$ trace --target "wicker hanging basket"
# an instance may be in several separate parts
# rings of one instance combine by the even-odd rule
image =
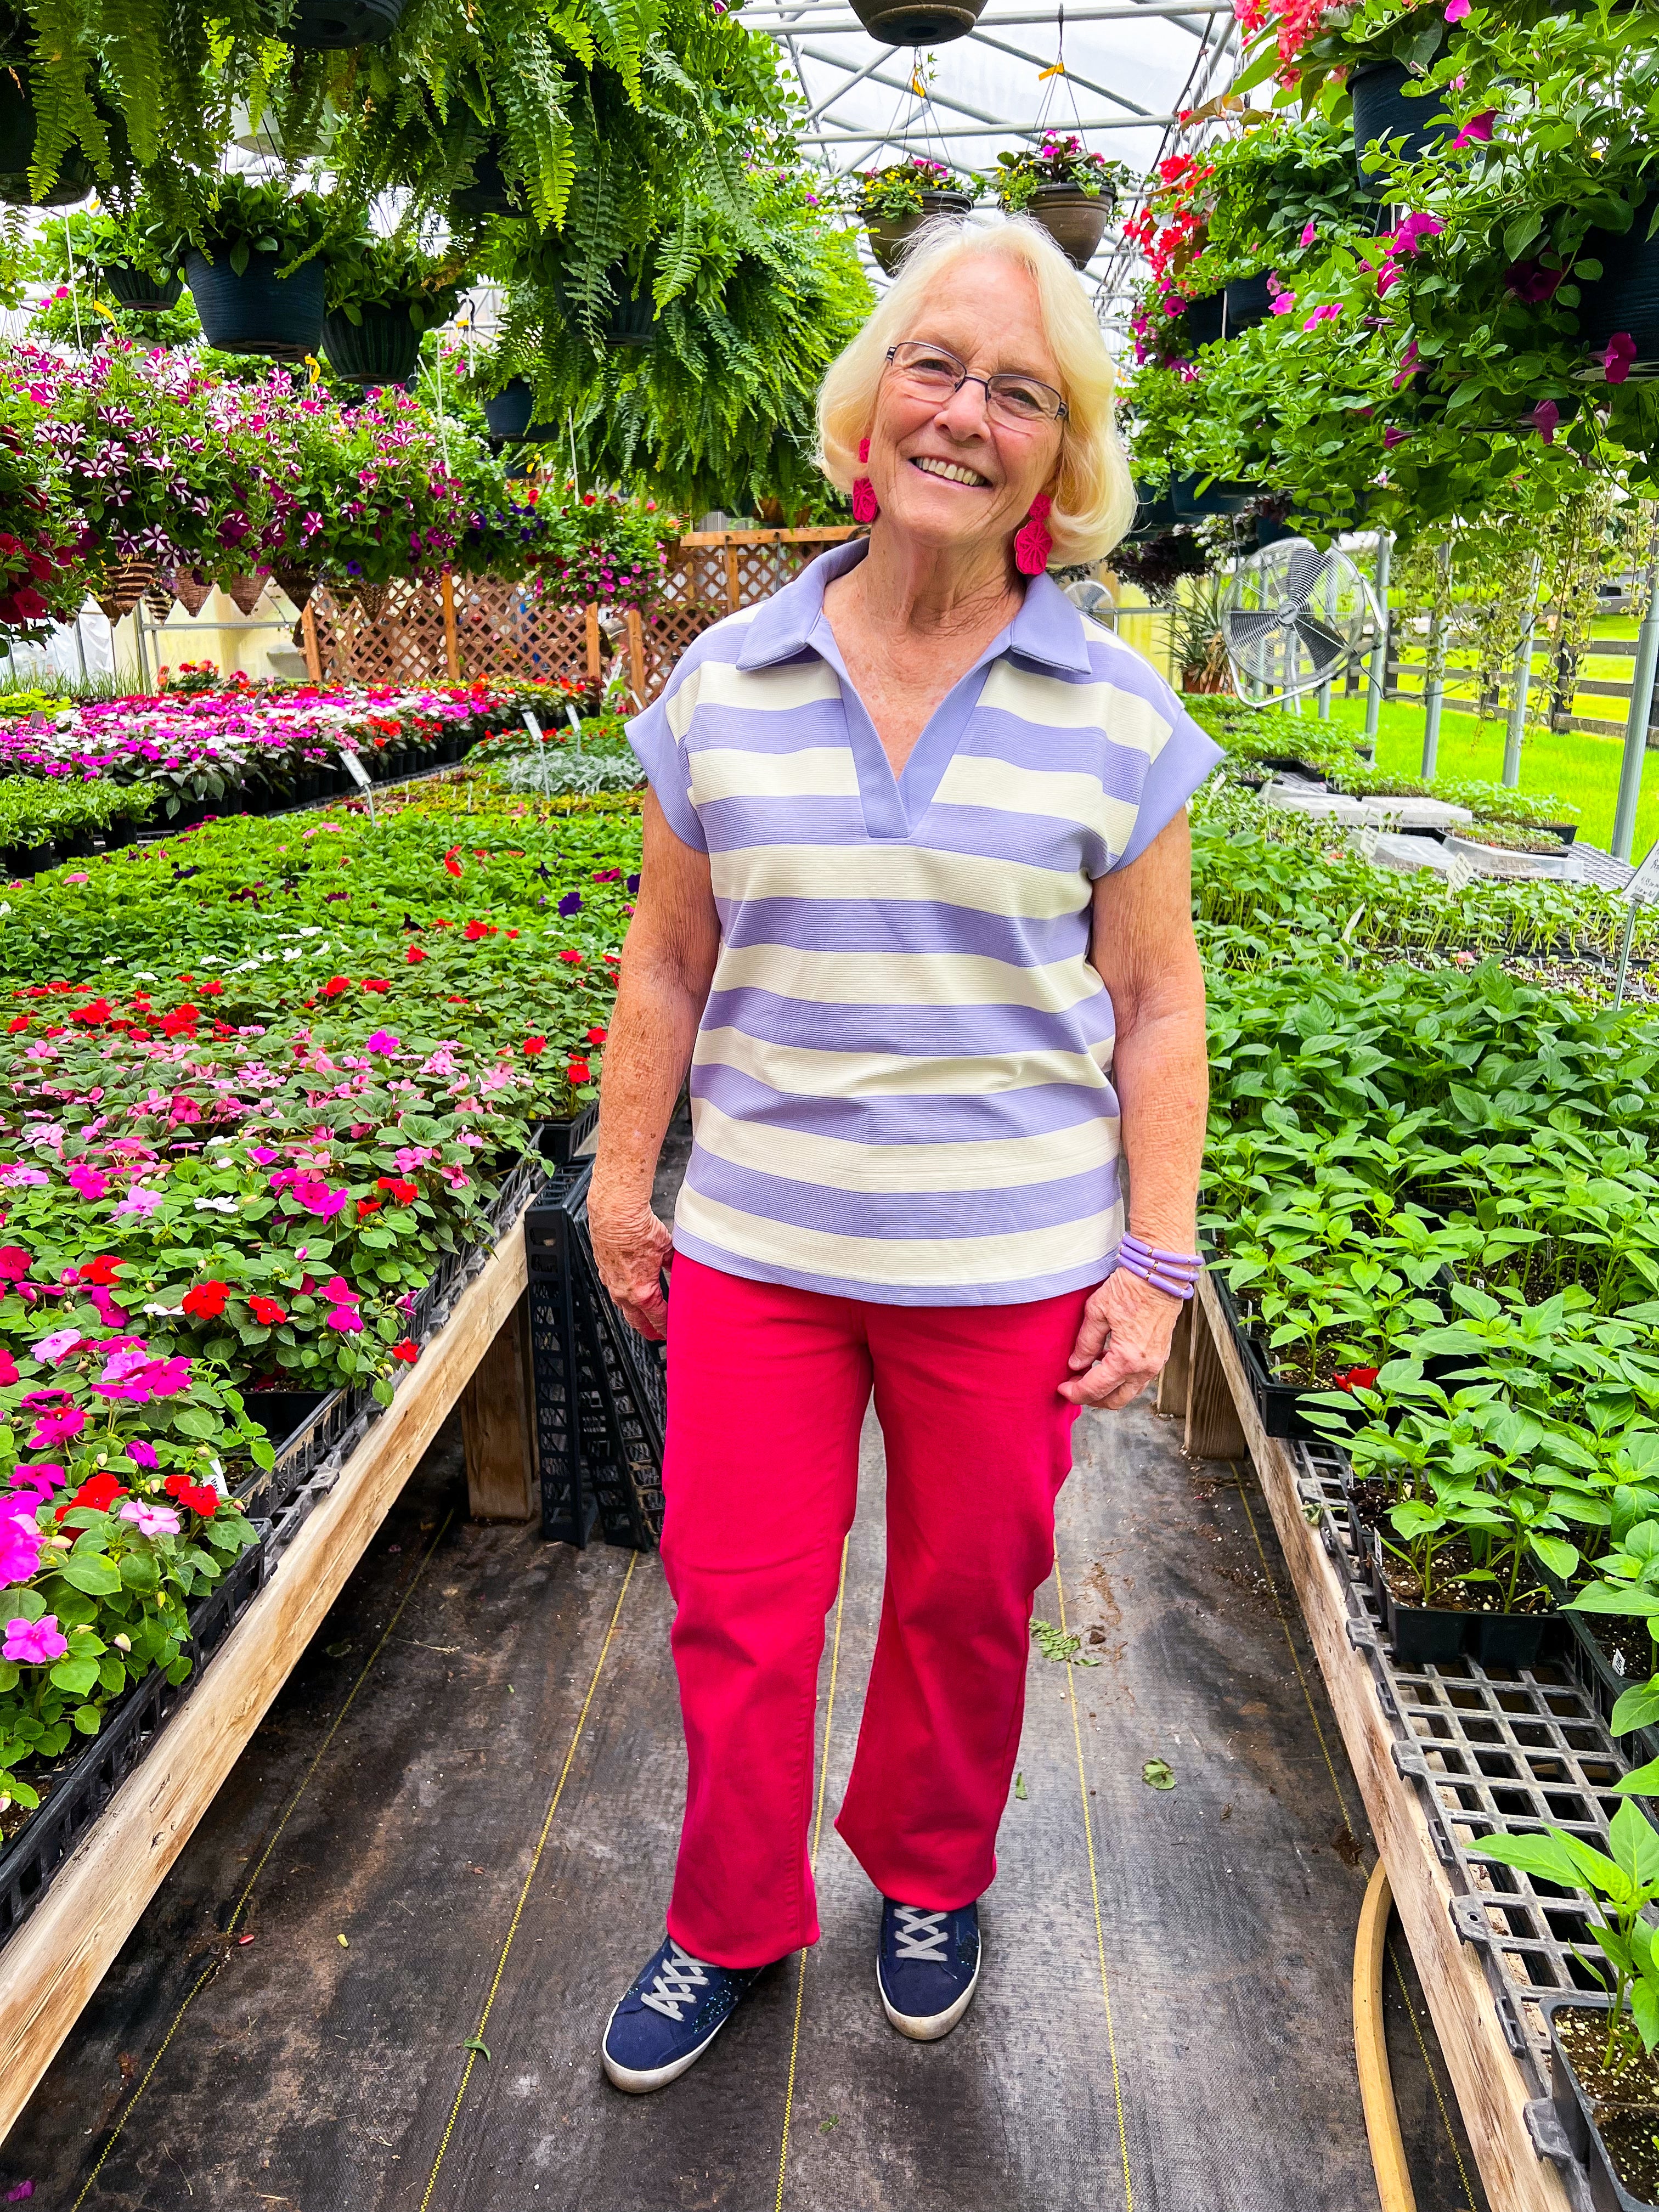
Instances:
[[[391,586],[386,582],[373,583],[365,580],[358,582],[356,595],[358,603],[367,620],[371,623],[377,622],[385,610]]]
[[[244,617],[252,617],[263,594],[266,580],[261,576],[244,574],[221,580],[221,586]]]
[[[313,568],[283,558],[271,562],[271,577],[299,612],[302,613],[312,597],[319,580],[318,572]]]
[[[157,572],[153,563],[136,558],[111,563],[106,570],[104,592],[97,597],[97,605],[112,624],[132,611],[150,586],[155,582]]]
[[[167,580],[175,599],[185,607],[187,614],[193,617],[199,613],[210,597],[215,586],[195,572],[180,570],[174,573]]]
[[[157,627],[164,623],[171,613],[173,603],[173,596],[159,578],[143,592],[143,602]]]

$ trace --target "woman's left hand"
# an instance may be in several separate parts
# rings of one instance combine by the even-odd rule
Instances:
[[[1166,1362],[1182,1302],[1155,1289],[1126,1268],[1117,1267],[1089,1298],[1069,1363],[1072,1376],[1059,1386],[1060,1395],[1075,1405],[1115,1410],[1127,1407],[1158,1375]]]

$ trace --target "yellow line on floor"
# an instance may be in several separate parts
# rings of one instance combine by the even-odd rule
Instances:
[[[1101,1985],[1106,2020],[1123,2184],[1125,2212],[1133,2212],[1133,2202],[1121,2085],[1105,1954],[1097,1860],[1077,1699],[1074,1667],[1069,1658],[1066,1662],[1066,1677],[1085,1838]],[[1058,1535],[1056,1532],[1054,1566],[1061,1636],[1068,1635]]]
[[[830,1675],[810,1863],[816,1877],[824,1808],[842,1621],[848,1540],[844,1537],[836,1608]],[[775,2212],[782,2212],[790,2130],[809,1948],[802,1946],[783,2117]]]
[[[388,1641],[454,1516],[447,1513],[380,1636],[334,1717],[313,1758],[290,1798],[249,1877],[223,1931],[227,1938],[234,1933],[258,1881],[351,1706]],[[181,2002],[157,2051],[115,2125],[70,2211],[77,2212],[97,2181],[100,2173],[195,1999],[219,1972],[230,1951],[228,1944],[217,1952]]]
[[[1268,1563],[1243,1475],[1235,1462],[1227,1461],[1255,1543],[1264,1578],[1269,1589],[1346,1830],[1358,1843],[1307,1679],[1301,1664],[1287,1616]],[[1388,1951],[1468,2205],[1474,2207],[1475,2199],[1445,2099],[1404,1977],[1390,1941]]]
[[[524,1881],[472,2041],[481,2042],[542,1856],[620,1619],[622,1609],[641,1554],[635,1551],[631,1554],[556,1784],[552,1793],[528,1870]],[[441,2168],[458,2120],[479,2052],[469,2047],[465,2068],[421,2203],[420,2212],[428,2212]]]

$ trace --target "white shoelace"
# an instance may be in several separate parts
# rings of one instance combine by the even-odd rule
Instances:
[[[708,1988],[708,1974],[704,1962],[698,1961],[671,1939],[671,1954],[654,1978],[651,1989],[642,1996],[641,2002],[678,2025],[682,2021],[682,2006],[696,2002],[696,1992]]]
[[[900,1905],[895,1909],[899,1929],[895,1948],[896,1960],[922,1960],[939,1964],[946,1964],[946,1912],[931,1912]]]

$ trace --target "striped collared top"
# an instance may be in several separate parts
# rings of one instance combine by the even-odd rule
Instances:
[[[695,1146],[676,1214],[675,1247],[726,1273],[880,1303],[964,1304],[1028,1302],[1095,1283],[1106,1273],[1123,1225],[1111,1001],[1088,955],[1094,879],[1139,856],[1221,757],[1141,656],[1081,613],[1047,576],[1033,580],[1019,613],[941,702],[896,780],[823,617],[824,586],[864,556],[860,540],[824,554],[781,592],[700,635],[629,735],[672,830],[708,856],[723,940],[690,1070]]]

